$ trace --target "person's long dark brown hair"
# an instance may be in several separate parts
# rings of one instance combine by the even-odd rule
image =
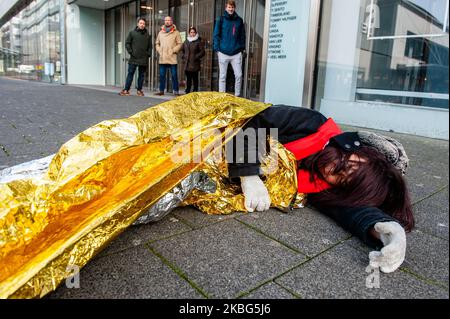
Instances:
[[[329,145],[324,150],[309,157],[302,161],[301,167],[309,171],[312,179],[319,178],[325,180],[321,172],[330,162],[335,164],[333,174],[338,175],[349,169],[350,157],[353,153],[366,161],[358,163],[360,167],[330,189],[316,194],[308,194],[308,202],[320,210],[333,207],[363,207],[368,206],[377,207],[398,220],[407,231],[411,231],[414,226],[414,220],[411,202],[406,182],[400,172],[389,162],[385,156],[375,149],[368,147],[362,147],[355,151],[347,152],[338,147]]]

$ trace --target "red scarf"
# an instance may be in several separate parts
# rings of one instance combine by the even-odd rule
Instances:
[[[170,31],[168,32],[166,31],[166,27],[164,24],[161,28],[162,31],[166,33],[172,33],[175,31],[175,27],[173,24],[170,28]]]
[[[343,133],[334,121],[330,118],[321,126],[317,132],[308,136],[286,144],[283,146],[288,150],[293,153],[297,160],[301,160],[310,156],[324,149],[327,145],[332,137],[336,136]],[[311,173],[308,171],[302,169],[297,171],[298,192],[306,194],[311,193],[317,193],[333,187],[321,179],[317,179],[311,182]]]

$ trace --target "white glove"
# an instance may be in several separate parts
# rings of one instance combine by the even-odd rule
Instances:
[[[240,177],[241,181],[241,186],[245,199],[245,207],[248,212],[254,212],[255,210],[261,212],[266,211],[270,208],[271,200],[266,187],[263,182],[259,176],[255,175],[256,176],[248,176]]]
[[[405,258],[406,248],[406,235],[402,226],[396,222],[381,222],[375,224],[374,230],[379,233],[381,242],[382,240],[384,247],[379,251],[373,251],[369,253],[370,265],[375,268],[380,268],[382,272],[387,273],[394,272],[403,262]]]

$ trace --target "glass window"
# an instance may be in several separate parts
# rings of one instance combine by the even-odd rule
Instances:
[[[323,99],[335,99],[353,101],[380,102],[384,103],[448,109],[449,53],[448,0],[360,0],[358,9],[353,5],[359,1],[352,1],[353,7],[346,8],[355,12],[353,20],[342,14],[343,9],[336,6],[329,0],[324,0],[323,5],[322,30],[319,49],[317,90],[315,103],[319,108]]]

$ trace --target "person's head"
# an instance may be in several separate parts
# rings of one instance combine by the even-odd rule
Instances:
[[[137,23],[138,28],[142,30],[145,29],[146,25],[146,20],[143,18],[138,18]]]
[[[195,37],[197,34],[197,29],[194,27],[190,27],[189,30],[189,34],[191,37]]]
[[[236,2],[232,0],[230,0],[226,2],[225,9],[228,14],[233,15],[235,11],[236,7]]]
[[[392,165],[384,155],[374,148],[364,146],[348,153],[338,146],[329,145],[322,151],[304,160],[302,164],[311,174],[312,179],[319,178],[331,184],[332,188],[317,194],[308,194],[308,199],[312,205],[318,208],[337,207],[361,207],[368,206],[377,207],[395,218],[409,231],[414,227],[414,218],[412,212],[412,207],[406,183],[400,171]]]
[[[164,21],[164,25],[167,27],[171,27],[173,24],[173,18],[169,16],[168,16],[166,17],[165,17]]]

